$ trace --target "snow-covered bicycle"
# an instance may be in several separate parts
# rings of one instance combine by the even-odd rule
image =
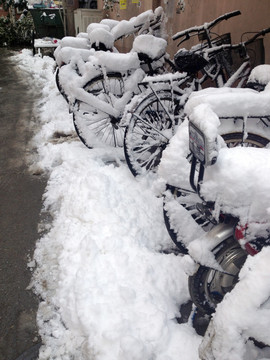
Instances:
[[[261,92],[248,88],[244,89],[222,88],[218,89],[210,88],[193,93],[185,106],[185,111],[189,119],[192,111],[200,105],[203,110],[203,104],[210,104],[219,120],[218,133],[222,138],[228,148],[243,147],[252,147],[260,148],[269,147],[270,135],[270,110],[268,104],[270,97],[269,89]],[[164,194],[164,219],[169,233],[172,239],[182,253],[187,254],[189,241],[193,241],[193,235],[187,236],[183,235],[182,216],[188,213],[191,223],[196,222],[198,226],[197,229],[202,234],[210,230],[213,226],[210,215],[206,208],[202,205],[197,193],[190,185],[189,179],[194,177],[197,173],[199,183],[203,173],[199,172],[197,167],[191,163],[190,156],[190,149],[188,143],[188,127],[186,119],[179,127],[164,154],[157,173],[164,179],[167,185]],[[253,82],[259,78],[263,87],[270,79],[270,65],[262,65],[257,67],[253,70],[250,78]],[[207,113],[202,111],[201,116],[205,122],[205,126],[207,126],[208,117]],[[259,77],[255,74],[260,72]],[[264,77],[267,81],[262,81]]]
[[[83,86],[84,84],[78,80],[84,75],[86,71],[89,71],[89,66],[84,65],[88,62],[91,62],[91,56],[96,51],[105,51],[118,52],[115,44],[119,40],[125,37],[151,33],[156,36],[161,36],[164,31],[164,13],[162,8],[158,7],[155,11],[148,10],[129,20],[124,20],[120,21],[109,19],[104,19],[99,23],[93,23],[89,24],[85,33],[81,32],[76,37],[68,36],[64,37],[55,51],[54,56],[56,60],[57,67],[56,72],[56,83],[59,91],[67,101],[73,104],[74,100],[73,92],[74,86]],[[92,75],[90,73],[85,81],[89,81]]]
[[[270,65],[262,65],[254,69],[249,80],[265,90],[260,92],[250,89],[210,88],[193,93],[186,105],[187,119],[181,125],[165,151],[158,172],[161,178],[170,184],[164,194],[164,211],[168,229],[181,254],[189,254],[194,261],[194,267],[189,267],[189,289],[192,302],[196,308],[191,314],[193,325],[200,335],[204,334],[212,315],[225,296],[233,290],[239,279],[239,274],[249,255],[255,255],[270,244],[269,197],[269,184],[268,179],[270,172],[269,150],[270,130],[270,89],[268,84],[270,79]],[[206,347],[211,346],[212,339],[208,338],[211,328],[206,336]],[[256,340],[262,341],[263,336],[259,336]],[[191,152],[190,158],[186,157]],[[246,334],[252,334],[251,330]]]
[[[128,21],[124,20],[120,22],[106,19],[97,24],[90,24],[87,29],[87,34],[79,34],[76,38],[68,37],[64,38],[55,53],[58,68],[56,74],[56,82],[59,90],[69,103],[73,115],[75,128],[80,138],[86,146],[91,147],[98,141],[117,146],[122,146],[123,128],[118,126],[123,112],[120,108],[125,106],[134,93],[139,91],[138,84],[146,74],[155,74],[163,65],[167,42],[163,39],[164,33],[164,13],[162,8],[158,7],[155,11],[149,10]],[[127,54],[120,54],[114,46],[116,41],[131,34],[136,35],[131,52]],[[149,41],[152,45],[149,49]]]
[[[270,107],[269,102],[270,96],[269,87],[260,93],[245,89],[234,89],[229,93],[223,89],[215,90],[215,95],[211,90],[201,93],[200,99],[195,97],[189,104],[188,119],[189,148],[192,155],[189,178],[190,188],[198,197],[197,209],[211,225],[205,234],[197,232],[191,241],[186,243],[189,253],[196,263],[192,273],[189,277],[189,289],[192,302],[196,306],[196,310],[192,317],[195,324],[201,332],[202,320],[207,324],[218,306],[227,294],[232,292],[239,280],[239,274],[249,256],[254,256],[270,245],[269,196],[269,184],[267,180],[270,174],[269,147],[261,148],[256,147],[262,144],[262,139],[269,143]],[[225,123],[230,120],[233,114],[237,126],[241,117],[245,117],[246,136],[251,138],[245,143],[243,138],[243,146],[228,147],[225,141],[220,135],[221,118],[226,114]],[[244,325],[246,339],[252,337],[256,346],[270,346],[269,337],[261,336],[260,331],[253,331]],[[248,284],[238,287],[238,297],[240,289],[245,289],[245,295],[253,297],[252,287],[246,288]],[[265,301],[257,301],[253,308],[263,308]],[[206,342],[212,342],[207,338],[212,329],[211,325],[206,337]],[[230,109],[226,108],[226,104],[230,104]],[[269,293],[269,289],[265,289],[265,294]],[[185,215],[181,220],[182,226]],[[263,276],[267,277],[266,272]]]
[[[126,106],[134,96],[141,91],[140,86],[143,79],[146,75],[153,75],[164,71],[167,41],[149,34],[137,36],[133,43],[132,51],[126,54],[103,52],[97,52],[93,55],[90,66],[92,74],[91,79],[82,87],[78,86],[73,90],[76,100],[73,109],[73,116],[75,128],[80,138],[85,145],[90,148],[97,144],[104,144],[112,146],[122,146],[125,128],[125,124],[122,121],[123,114]],[[87,71],[87,77],[91,71]]]
[[[174,40],[182,38],[181,43],[196,35],[203,41],[198,45],[194,46],[189,50],[181,49],[176,53],[174,61],[176,69],[183,72],[180,76],[174,75],[160,77],[160,81],[156,77],[144,79],[150,83],[148,95],[138,96],[137,101],[133,103],[133,107],[129,109],[128,118],[124,141],[124,147],[126,160],[129,167],[134,176],[140,175],[149,171],[155,171],[160,161],[163,152],[178,127],[184,119],[183,107],[191,93],[209,85],[220,87],[240,87],[244,85],[250,73],[252,64],[248,52],[248,45],[254,42],[257,38],[270,32],[269,28],[258,33],[247,41],[236,44],[231,44],[229,35],[218,36],[210,30],[220,22],[240,14],[239,10],[222,16],[213,21],[200,26],[193,27],[173,35]],[[241,60],[241,65],[235,68],[233,60],[235,53]],[[160,89],[156,86],[152,89],[150,85],[159,82]]]

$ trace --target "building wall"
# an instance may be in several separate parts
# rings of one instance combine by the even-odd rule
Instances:
[[[0,18],[1,16],[5,17],[9,16],[9,11],[6,11],[2,8],[4,7],[0,5]],[[18,19],[20,17],[21,13],[20,11],[15,10],[16,19]]]
[[[168,32],[170,36],[175,33],[191,26],[204,24],[204,22],[208,22],[225,13],[237,10],[241,10],[241,15],[223,22],[213,29],[219,34],[223,34],[227,32],[231,32],[232,40],[233,43],[241,41],[242,34],[246,32],[256,32],[266,28],[270,27],[270,20],[269,16],[270,12],[270,0],[218,0],[186,0],[186,7],[183,13],[178,14],[174,11],[170,15],[168,23]],[[265,53],[265,61],[270,64],[270,33],[264,37]],[[176,49],[176,45],[170,40],[170,47],[173,51]],[[245,34],[242,39],[246,40],[254,34]],[[178,2],[174,0],[169,0],[170,4],[174,3],[174,5]]]
[[[176,43],[172,41],[171,36],[177,32],[189,27],[202,24],[208,22],[225,13],[237,10],[241,10],[241,15],[225,21],[213,29],[219,34],[231,32],[232,42],[239,42],[243,33],[248,32],[255,32],[265,28],[270,27],[270,0],[185,0],[185,10],[179,14],[176,11],[178,0],[141,0],[139,4],[133,4],[131,0],[127,0],[127,10],[118,10],[116,5],[114,11],[107,11],[104,16],[120,20],[129,18],[149,9],[154,9],[158,6],[162,6],[166,13],[168,19],[167,23],[168,41],[169,45],[168,49],[171,56],[177,49]],[[264,37],[265,55],[265,61],[270,64],[270,33]],[[124,52],[129,48],[128,41],[122,41],[121,45]],[[103,5],[103,0],[98,0],[98,5],[101,9]],[[250,34],[244,36],[242,40],[246,40]],[[188,47],[187,43],[184,47]]]
[[[4,16],[4,17],[8,15],[8,12],[4,11],[2,6],[0,6],[0,17],[3,16]]]

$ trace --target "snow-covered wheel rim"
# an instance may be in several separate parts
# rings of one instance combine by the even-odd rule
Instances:
[[[180,206],[184,208],[193,219],[203,230],[208,231],[213,227],[213,225],[210,220],[203,215],[197,208],[196,204],[201,200],[198,195],[193,192],[186,192],[178,188],[173,186],[167,185],[167,189],[163,195],[163,213],[165,225],[168,232],[172,240],[182,254],[188,254],[187,244],[183,240],[178,231],[178,229],[175,223],[175,215],[176,209]]]
[[[218,303],[221,302],[226,293],[230,292],[238,281],[238,275],[245,262],[248,255],[235,240],[232,236],[231,238],[225,240],[214,249],[212,251],[215,255],[217,261],[223,270],[222,272],[205,266],[200,266],[196,273],[192,276],[189,277],[189,290],[192,301],[198,308],[202,312],[206,314],[210,314],[214,312]]]
[[[75,129],[81,141],[89,148],[91,148],[99,142],[102,144],[106,144],[110,146],[117,147],[123,146],[124,131],[124,127],[120,125],[120,122],[122,117],[121,113],[117,118],[108,114],[98,108],[78,100],[75,103],[73,113],[73,120]],[[93,79],[84,86],[84,90],[94,95],[99,99],[113,106],[116,101],[124,95],[124,83],[122,75],[119,73],[109,73],[105,75],[101,74]]]
[[[144,98],[137,106],[131,117],[130,121],[126,129],[124,139],[124,149],[127,165],[134,176],[142,175],[150,171],[155,171],[160,162],[164,150],[175,131],[175,126],[180,120],[183,107],[179,103],[179,99],[177,94],[170,91],[161,90],[150,94]]]
[[[55,73],[55,80],[58,90],[63,97],[66,101],[68,104],[68,98],[66,94],[62,85],[61,84],[59,75],[60,69],[58,66]]]

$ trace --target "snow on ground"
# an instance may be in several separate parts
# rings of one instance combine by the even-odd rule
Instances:
[[[153,177],[134,179],[124,161],[122,149],[102,148],[88,149],[80,142],[74,132],[71,115],[65,101],[56,88],[54,76],[54,60],[48,57],[33,57],[30,51],[24,50],[12,58],[25,73],[25,79],[43,91],[36,105],[37,125],[38,129],[32,143],[37,151],[30,170],[34,172],[42,171],[49,177],[44,197],[44,215],[49,214],[37,243],[33,261],[30,265],[34,268],[32,286],[41,299],[37,317],[42,343],[39,359],[73,360],[195,360],[199,359],[199,349],[202,339],[193,329],[190,321],[185,324],[176,323],[180,306],[189,300],[187,275],[193,267],[192,260],[187,256],[178,256],[167,251],[173,246],[164,225],[162,210],[162,197],[158,196],[162,181]],[[212,341],[215,359],[270,359],[269,349],[258,350],[248,338],[260,334],[260,340],[270,343],[269,334],[269,306],[267,300],[270,294],[269,273],[269,249],[266,249],[244,265],[241,275],[242,280],[218,307],[212,325],[214,335]],[[236,338],[238,342],[235,347],[230,346]]]

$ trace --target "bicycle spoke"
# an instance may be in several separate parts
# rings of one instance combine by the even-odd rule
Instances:
[[[123,134],[124,130],[121,126],[116,128],[115,124],[121,120],[121,111],[119,118],[114,118],[112,114],[105,112],[105,108],[96,108],[89,104],[82,102],[77,102],[77,111],[74,111],[74,116],[73,116],[75,128],[81,140],[87,147],[91,147],[90,139],[96,139],[95,144],[98,139],[103,143],[113,146],[123,146]],[[97,100],[106,104],[109,104],[113,109],[115,103],[124,95],[124,82],[121,74],[115,73],[109,73],[105,75],[100,75],[95,78],[85,85],[84,90],[96,96]]]
[[[144,171],[154,171],[160,161],[163,151],[170,139],[175,125],[171,118],[170,113],[173,117],[172,109],[176,110],[176,106],[172,98],[176,98],[176,94],[172,97],[171,91],[165,91],[161,90],[150,94],[140,102],[132,115],[130,123],[127,128],[124,140],[124,149],[127,162],[130,169],[135,176]]]
[[[151,128],[153,131],[153,133],[156,133],[160,135],[166,139],[167,141],[170,140],[170,139],[163,134],[156,128],[148,122],[143,119],[138,115],[134,113],[135,117],[137,117],[143,125],[147,125],[146,126]]]

